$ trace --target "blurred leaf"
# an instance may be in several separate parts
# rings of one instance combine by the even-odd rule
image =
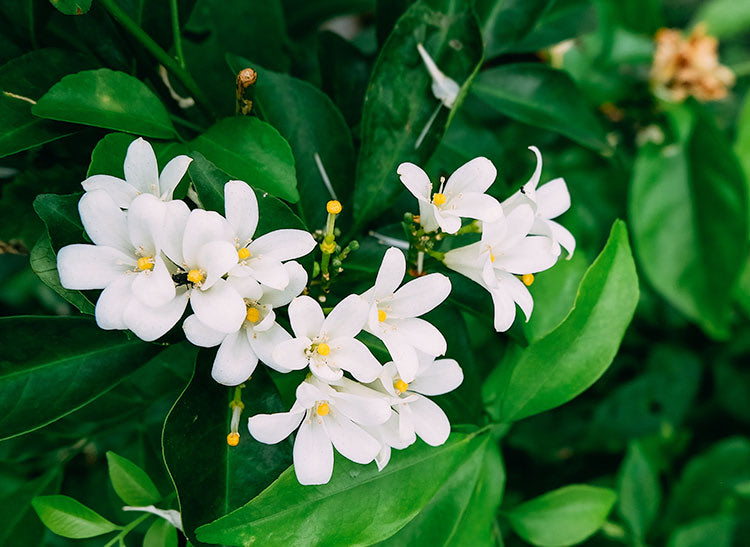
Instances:
[[[299,485],[292,467],[287,469],[274,483],[243,507],[199,529],[197,536],[201,541],[239,546],[251,543],[254,538],[262,537],[264,546],[284,546],[292,544],[323,544],[338,543],[342,537],[350,544],[370,544],[388,538],[414,518],[432,498],[446,480],[477,450],[481,450],[487,441],[485,436],[453,434],[443,446],[437,448],[428,446],[420,441],[403,451],[394,452],[391,462],[379,473],[374,463],[364,466],[336,456],[333,477],[329,483],[314,487]]]
[[[476,0],[475,7],[482,30],[485,47],[485,57],[490,59],[512,49],[513,45],[517,43],[532,30],[535,24],[550,4],[549,0]]]
[[[0,317],[0,347],[4,348],[0,360],[0,439],[12,437],[44,426],[81,407],[109,390],[159,351],[159,347],[144,343],[139,340],[129,340],[122,332],[109,332],[99,329],[91,319],[67,317],[22,317]]]
[[[748,254],[748,195],[747,184],[729,144],[705,111],[694,102],[668,111],[679,142],[661,147],[648,143],[638,153],[630,189],[629,208],[636,254],[643,272],[660,295],[701,327],[708,335],[718,338],[727,338],[732,293]]]
[[[59,467],[52,467],[41,476],[31,480],[27,479],[22,486],[0,500],[0,544],[12,546],[33,545],[41,545],[42,541],[43,529],[32,509],[31,503],[33,498],[40,495],[56,493],[59,489],[61,474]]]
[[[65,245],[84,242],[84,231],[78,211],[78,204],[82,193],[68,195],[46,194],[38,195],[34,202],[34,209],[46,226],[54,250],[57,251]]]
[[[434,150],[448,125],[477,69],[482,57],[481,35],[470,3],[456,2],[449,0],[421,0],[413,5],[399,20],[382,49],[373,69],[364,104],[361,130],[362,144],[358,159],[354,198],[354,214],[359,227],[387,209],[403,188],[396,172],[398,165],[406,160],[423,165]],[[447,75],[463,87],[450,112],[432,95],[431,79],[417,51],[417,43],[422,43],[437,65]],[[435,112],[437,116],[417,149],[416,142]]]
[[[318,28],[321,23],[338,16],[354,14],[363,14],[374,11],[376,2],[372,0],[319,0],[312,2],[305,0],[282,0],[288,30],[292,34],[301,34]]]
[[[176,529],[167,521],[158,517],[151,525],[147,531],[143,543],[143,547],[178,547],[178,535]]]
[[[636,441],[630,444],[624,461],[620,470],[618,480],[618,511],[627,525],[637,544],[643,544],[647,533],[657,514],[661,498],[661,487],[658,473],[640,443]]]
[[[74,499],[63,495],[35,497],[32,503],[35,510],[44,524],[55,533],[64,537],[73,538],[82,538],[95,537],[115,530],[119,527]]]
[[[609,489],[584,485],[570,485],[548,493],[513,508],[506,513],[511,526],[516,533],[528,542],[541,547],[563,547],[581,542],[596,532],[602,525],[617,499],[615,492]]]
[[[668,547],[704,547],[709,545],[712,547],[732,547],[739,544],[734,544],[734,531],[737,523],[735,518],[730,515],[716,515],[697,520],[686,525],[676,528],[669,537]]]
[[[212,350],[200,350],[193,377],[171,410],[165,422],[162,440],[164,459],[177,491],[184,530],[188,538],[194,542],[196,527],[224,516],[251,500],[291,464],[291,451],[286,443],[268,445],[258,442],[248,434],[245,426],[240,429],[241,437],[239,445],[231,448],[227,443],[232,411],[229,404],[233,397],[234,389],[219,384],[213,380],[210,373],[216,351]],[[276,391],[264,373],[257,370],[242,392],[245,408],[240,423],[245,424],[248,416],[260,413],[271,413],[284,411]]]
[[[577,396],[601,376],[611,363],[633,315],[638,299],[638,282],[624,222],[615,221],[607,245],[587,271],[580,284],[574,307],[563,322],[554,330],[524,349],[513,352],[494,370],[484,384],[483,395],[489,412],[503,421],[517,420],[558,406]]]
[[[750,182],[750,93],[747,93],[737,120],[737,131],[734,150],[743,168],[745,175],[745,180]],[[748,215],[750,215],[750,208],[748,208]]]
[[[585,101],[573,80],[564,72],[552,68],[544,64],[514,63],[491,68],[480,73],[471,87],[471,93],[490,107],[509,117],[527,124],[555,131],[587,147],[600,152],[605,152],[610,150],[602,124]]]
[[[81,15],[87,13],[91,7],[92,0],[50,0],[50,3],[61,12],[66,15]]]
[[[236,179],[243,180],[257,188],[278,197],[294,203],[298,201],[297,181],[294,169],[294,158],[289,145],[279,132],[270,125],[254,117],[233,117],[219,121],[191,143],[192,148],[199,152],[218,167]]]
[[[750,370],[742,366],[746,357],[746,353],[738,357],[736,365],[728,360],[724,360],[714,363],[712,370],[714,377],[714,390],[719,403],[726,412],[739,419],[750,423]]]
[[[32,113],[39,117],[111,129],[151,137],[169,139],[176,136],[176,132],[160,99],[143,83],[134,77],[124,73],[104,68],[71,74],[65,77],[52,87],[32,108]]]
[[[109,450],[106,454],[110,479],[115,491],[122,501],[128,505],[135,506],[144,506],[157,503],[162,497],[153,482],[143,469],[131,461]]]
[[[546,10],[536,22],[533,28],[517,43],[512,46],[512,52],[535,52],[596,29],[597,23],[596,3],[589,0],[551,0]]]
[[[700,4],[698,9],[693,18],[691,26],[703,23],[707,26],[707,33],[719,39],[725,39],[750,31],[750,5],[746,2],[738,2],[731,0],[709,0]]]

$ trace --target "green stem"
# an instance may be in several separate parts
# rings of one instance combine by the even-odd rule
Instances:
[[[103,547],[110,547],[117,542],[122,543],[125,536],[136,527],[152,515],[150,513],[146,513],[132,521],[123,527],[121,531],[107,543]]]
[[[177,55],[177,59],[181,68],[185,69],[186,66],[182,47],[181,36],[179,25],[179,21],[177,0],[170,0],[170,6],[172,25],[174,47]]]
[[[172,57],[165,51],[147,34],[112,0],[99,0],[99,4],[127,31],[147,50],[173,75],[180,80],[191,95],[206,108],[208,103],[206,98],[190,74]]]

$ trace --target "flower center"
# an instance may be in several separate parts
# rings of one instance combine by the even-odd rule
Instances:
[[[337,214],[341,213],[342,209],[342,207],[341,203],[337,200],[331,200],[327,202],[326,209],[328,213],[333,214]]]
[[[387,319],[387,315],[385,311],[381,310],[378,310],[378,320],[379,322],[383,322]]]
[[[330,353],[330,349],[329,345],[325,343],[322,343],[317,346],[317,350],[318,354],[322,356],[326,356]]]
[[[394,389],[400,394],[404,393],[408,388],[409,387],[408,383],[404,382],[402,379],[398,379],[393,385],[394,385]]]
[[[322,402],[317,405],[316,411],[319,416],[325,416],[329,414],[330,410],[329,406],[327,402]]]
[[[202,282],[204,278],[204,275],[202,271],[197,269],[193,269],[188,272],[187,277],[188,281],[195,284]]]
[[[438,192],[433,195],[433,202],[436,206],[440,206],[446,203],[447,199],[446,195],[442,193]]]
[[[248,248],[244,247],[238,250],[238,257],[240,260],[244,260],[250,257],[251,253]]]
[[[248,307],[247,309],[246,316],[247,320],[253,323],[256,323],[260,318],[260,312],[257,308],[253,307]]]
[[[521,276],[521,279],[523,283],[527,286],[531,286],[533,284],[534,280],[534,275],[529,273],[530,274],[525,274]]]
[[[140,270],[149,270],[153,269],[154,265],[154,261],[153,257],[140,257],[137,262],[137,268]]]

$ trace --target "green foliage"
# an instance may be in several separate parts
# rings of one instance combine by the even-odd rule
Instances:
[[[629,444],[626,456],[621,468],[618,483],[618,511],[627,525],[636,544],[644,543],[647,531],[657,515],[661,498],[661,489],[658,472],[641,444],[636,442]]]
[[[32,503],[35,510],[44,524],[55,533],[64,537],[75,538],[86,538],[99,536],[115,530],[119,527],[97,513],[74,499],[64,495],[55,495],[53,496],[43,496],[35,498]]]
[[[150,505],[159,501],[162,497],[148,475],[139,467],[131,461],[112,452],[106,454],[109,470],[109,476],[116,493],[127,505],[138,506]]]

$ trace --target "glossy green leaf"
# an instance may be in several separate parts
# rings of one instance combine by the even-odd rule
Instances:
[[[158,517],[151,525],[147,531],[143,541],[143,547],[178,547],[178,537],[177,530],[167,521]]]
[[[527,124],[557,132],[587,147],[600,152],[610,151],[603,126],[583,97],[573,80],[564,72],[542,64],[514,63],[491,68],[480,73],[472,84],[470,93],[489,107],[511,118]]]
[[[649,529],[657,514],[661,498],[661,487],[657,470],[649,458],[641,443],[634,441],[629,445],[626,456],[621,468],[618,480],[618,511],[628,527],[633,538],[638,542],[643,542]]]
[[[92,0],[50,0],[50,3],[61,12],[66,15],[81,15],[87,13],[91,7]]]
[[[291,202],[297,202],[299,198],[295,168],[294,157],[288,143],[272,126],[254,117],[235,117],[222,120],[210,128],[191,143],[192,148],[203,155],[218,167],[236,179],[243,180],[264,191]]]
[[[0,360],[0,439],[12,437],[39,428],[64,416],[105,393],[159,351],[158,347],[135,340],[129,340],[124,333],[103,331],[90,319],[67,317],[40,317],[23,316],[0,318],[0,346],[3,350]]]
[[[118,526],[109,521],[91,509],[71,497],[59,495],[36,497],[31,503],[44,524],[53,532],[64,537],[80,539],[99,536],[118,529]]]
[[[484,384],[483,394],[488,410],[502,421],[517,420],[558,406],[570,400],[586,389],[601,376],[611,363],[634,313],[639,294],[637,277],[624,222],[615,221],[607,245],[587,271],[580,284],[574,307],[562,323],[550,333],[525,348],[510,352],[499,366],[495,368]]]
[[[154,504],[161,500],[162,496],[146,472],[133,462],[108,450],[106,454],[110,480],[116,493],[125,504],[133,506],[144,506]]]
[[[708,33],[720,39],[725,39],[750,31],[750,4],[743,2],[737,2],[733,0],[710,0],[702,3],[693,18],[692,25],[705,24]]]
[[[46,194],[38,195],[34,202],[34,209],[46,226],[54,250],[58,251],[63,246],[74,243],[83,243],[85,239],[85,234],[78,210],[78,204],[82,193],[68,195]]]
[[[0,68],[0,157],[22,151],[75,133],[79,129],[72,125],[41,119],[32,115],[31,108],[49,88],[65,75],[95,66],[95,60],[90,57],[77,53],[50,48],[33,51],[11,61]]]
[[[161,100],[143,83],[136,78],[125,73],[106,69],[99,69],[80,72],[66,76],[51,88],[32,108],[32,113],[38,117],[111,129],[150,137],[168,139],[177,135]]]
[[[508,50],[512,50],[513,45],[518,42],[531,31],[550,3],[548,0],[476,0],[475,8],[482,30],[485,47],[485,57],[489,59],[497,56]]]
[[[423,164],[435,149],[482,59],[482,45],[481,34],[469,3],[456,0],[421,0],[410,7],[399,20],[382,49],[373,69],[363,108],[361,133],[362,143],[358,159],[354,198],[354,212],[356,221],[361,225],[385,210],[403,189],[396,171],[399,164],[406,161]],[[431,79],[417,51],[417,43],[422,43],[439,68],[449,77],[463,87],[451,111],[441,105],[431,92]],[[417,148],[418,139],[434,114],[438,114]]]
[[[638,153],[630,188],[629,211],[636,254],[645,276],[661,296],[705,330],[710,336],[721,338],[728,336],[732,294],[748,255],[748,188],[742,172],[728,142],[704,110],[694,102],[670,111],[670,118],[679,142],[665,146],[646,144]]]
[[[326,204],[329,199],[339,199],[350,216],[354,171],[354,150],[350,132],[341,114],[328,97],[316,87],[302,80],[261,68],[249,61],[240,57],[229,55],[226,59],[235,74],[247,67],[252,67],[259,73],[255,88],[254,108],[259,116],[277,129],[290,145],[294,156],[300,198],[299,207],[303,221],[313,229],[324,228],[327,216]],[[315,158],[317,153],[335,194],[332,196],[323,179]]]
[[[542,547],[563,547],[581,542],[596,532],[602,525],[617,499],[615,492],[609,489],[584,485],[570,485],[548,493],[526,502],[508,511],[506,515],[514,531],[529,543]]]
[[[232,411],[229,406],[234,394],[234,388],[223,386],[214,381],[210,374],[215,354],[215,350],[203,350],[199,353],[193,378],[171,410],[165,422],[162,440],[164,459],[176,488],[185,532],[190,541],[195,541],[195,528],[219,518],[248,502],[277,477],[291,463],[291,450],[287,443],[265,445],[252,438],[246,431],[247,418],[258,413],[270,413],[284,411],[277,392],[263,371],[257,369],[241,394],[245,407],[240,420],[240,441],[237,447],[228,446],[227,438]]]
[[[391,461],[383,471],[378,472],[374,462],[365,467],[337,456],[332,479],[328,484],[315,487],[303,486],[298,483],[293,468],[289,468],[270,486],[246,505],[222,518],[198,529],[197,536],[201,541],[237,546],[251,544],[260,537],[265,546],[285,546],[293,544],[329,544],[339,542],[343,536],[349,544],[369,544],[388,538],[415,517],[433,497],[440,487],[476,450],[480,450],[486,441],[483,436],[454,434],[443,446],[435,448],[420,442],[402,451],[394,452]]]

